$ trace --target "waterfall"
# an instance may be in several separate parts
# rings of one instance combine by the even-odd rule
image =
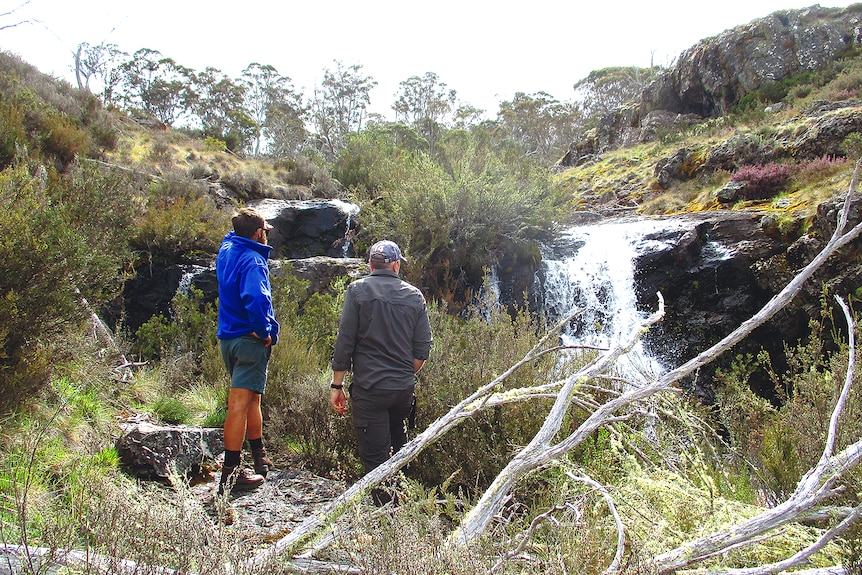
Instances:
[[[345,230],[343,238],[343,243],[341,247],[342,251],[341,257],[347,258],[350,254],[351,242],[354,232],[354,225],[353,218],[359,213],[360,209],[358,205],[340,200],[334,199],[329,201],[341,210],[346,216],[345,223]]]
[[[175,294],[176,295],[182,294],[189,295],[194,280],[197,275],[207,270],[208,268],[196,265],[182,266],[182,273]]]
[[[472,305],[467,307],[469,312],[476,312],[487,321],[490,321],[494,312],[499,310],[501,295],[499,274],[497,266],[493,265],[488,268],[483,284],[479,289],[475,297]]]
[[[606,348],[628,334],[633,326],[654,310],[644,312],[637,309],[633,264],[637,255],[663,247],[661,241],[645,239],[651,232],[678,229],[683,225],[675,220],[632,219],[569,228],[560,234],[554,245],[541,247],[543,262],[537,278],[542,296],[541,310],[549,325],[553,325],[577,308],[585,309],[566,328],[562,335],[563,343]],[[639,380],[663,372],[665,367],[653,358],[648,356],[640,343],[620,362],[625,375]]]

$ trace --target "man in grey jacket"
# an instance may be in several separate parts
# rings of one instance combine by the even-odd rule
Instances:
[[[384,240],[373,244],[369,254],[370,275],[348,285],[331,365],[333,372],[330,395],[330,403],[334,411],[342,415],[347,412],[347,401],[343,387],[346,371],[352,371],[352,382],[349,388],[352,407],[352,421],[356,432],[360,454],[366,473],[383,463],[407,442],[406,420],[410,412],[414,395],[414,375],[421,369],[430,352],[432,337],[425,299],[420,290],[398,277],[403,257],[399,246],[392,241]],[[389,500],[384,490],[375,490],[372,495],[376,504],[381,505]]]

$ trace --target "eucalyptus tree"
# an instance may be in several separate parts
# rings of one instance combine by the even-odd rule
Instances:
[[[334,71],[326,69],[320,86],[315,88],[311,109],[311,119],[321,151],[331,162],[345,145],[346,135],[361,129],[367,116],[367,108],[370,104],[370,91],[378,84],[373,78],[364,74],[360,63],[346,67],[339,61],[335,60],[336,67]]]
[[[301,96],[295,92],[290,78],[279,74],[273,66],[252,63],[243,71],[241,80],[245,88],[245,109],[251,119],[255,124],[254,145],[253,154],[259,155],[263,138],[267,138],[270,149],[275,141],[279,152],[291,151],[292,156],[307,136],[302,117],[304,110]]]
[[[266,139],[268,154],[277,158],[295,157],[301,152],[309,137],[303,116],[306,110],[302,108],[296,108],[285,101],[274,103],[268,112],[266,124],[263,129],[263,135]]]
[[[191,102],[191,108],[204,134],[224,140],[230,150],[247,149],[255,138],[256,124],[245,109],[245,100],[246,88],[243,84],[233,80],[216,68],[207,67],[204,71],[193,75],[192,80],[194,96]]]
[[[602,115],[640,96],[642,91],[651,80],[655,78],[660,71],[659,67],[644,68],[636,67],[609,67],[590,72],[587,77],[576,82],[573,87],[587,115],[594,118]]]
[[[187,109],[190,98],[190,83],[193,72],[189,69],[179,65],[173,59],[161,57],[161,53],[155,50],[144,48],[135,52],[131,58],[119,67],[119,85],[122,90],[122,98],[128,108],[143,110],[170,127]]]
[[[433,155],[434,147],[440,139],[455,105],[457,94],[455,90],[447,90],[447,85],[439,80],[438,76],[432,72],[426,72],[423,77],[413,76],[400,83],[400,93],[392,108],[396,113],[396,119],[414,127],[428,142],[428,152]]]
[[[127,58],[128,54],[120,50],[117,45],[103,42],[97,45],[91,45],[85,42],[78,45],[75,53],[74,70],[79,89],[94,93],[89,82],[93,80],[99,83],[98,94],[102,101],[103,105],[115,104],[115,91],[121,80],[119,69],[122,59]]]
[[[583,122],[582,114],[577,104],[561,102],[544,92],[540,92],[530,95],[518,91],[511,101],[501,101],[497,119],[504,127],[509,138],[517,143],[525,156],[537,158],[540,162],[549,163],[558,158],[571,143]]]
[[[470,104],[461,103],[453,113],[453,123],[455,128],[460,129],[469,129],[482,123],[485,110],[476,107]]]

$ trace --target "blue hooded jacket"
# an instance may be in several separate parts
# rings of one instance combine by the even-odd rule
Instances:
[[[238,235],[232,230],[224,238],[220,246],[216,262],[219,301],[217,338],[222,339],[231,339],[248,335],[253,332],[263,339],[270,335],[273,346],[278,341],[279,323],[275,320],[267,261],[272,247]]]

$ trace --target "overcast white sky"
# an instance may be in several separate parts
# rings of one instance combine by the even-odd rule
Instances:
[[[485,110],[494,118],[500,101],[511,100],[515,93],[545,91],[561,101],[574,98],[572,85],[594,70],[609,66],[669,65],[680,53],[702,39],[779,10],[811,6],[812,2],[792,0],[732,0],[700,4],[686,0],[623,1],[533,0],[513,4],[500,0],[435,0],[427,2],[400,0],[237,0],[221,2],[189,0],[33,0],[18,9],[25,0],[0,0],[0,28],[28,18],[39,22],[0,30],[0,48],[17,54],[44,72],[73,81],[71,70],[72,55],[78,43],[112,43],[130,54],[141,48],[150,48],[197,72],[211,65],[236,79],[249,63],[269,64],[293,81],[294,87],[309,96],[327,68],[335,70],[335,59],[347,66],[361,63],[363,72],[379,82],[372,94],[372,110],[392,117],[391,109],[401,81],[433,71],[464,102]],[[828,0],[822,6],[844,7],[852,1]]]

